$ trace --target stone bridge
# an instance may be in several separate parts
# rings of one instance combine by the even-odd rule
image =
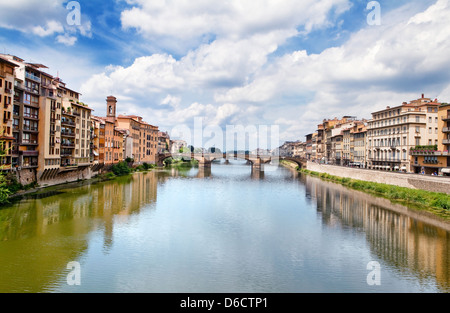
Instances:
[[[253,170],[264,171],[264,164],[270,163],[274,161],[284,160],[293,162],[297,164],[300,168],[306,168],[307,161],[306,159],[290,157],[282,157],[267,155],[254,155],[250,154],[228,153],[179,153],[177,154],[166,153],[162,154],[157,154],[157,166],[164,166],[164,160],[171,158],[182,158],[185,160],[191,160],[193,159],[199,161],[199,168],[210,168],[212,163],[214,160],[223,159],[227,160],[234,159],[234,160],[239,159],[246,160],[250,162]]]

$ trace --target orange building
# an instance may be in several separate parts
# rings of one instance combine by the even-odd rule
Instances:
[[[98,132],[99,136],[98,142],[99,146],[98,153],[98,162],[107,165],[115,164],[124,160],[128,157],[134,159],[134,164],[150,163],[155,164],[156,160],[158,141],[158,127],[149,124],[143,121],[142,117],[131,115],[122,115],[116,116],[117,100],[114,96],[108,96],[106,100],[107,110],[107,117],[95,117],[98,121],[99,128]]]

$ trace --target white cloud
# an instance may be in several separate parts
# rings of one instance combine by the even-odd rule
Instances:
[[[61,23],[52,20],[52,21],[47,22],[47,24],[45,28],[41,26],[36,26],[32,28],[32,32],[37,35],[41,37],[52,35],[55,33],[60,33],[64,32],[64,29]]]
[[[200,0],[171,0],[167,1],[161,0],[149,1],[137,0],[132,2],[133,7],[122,12],[121,21],[124,29],[136,29],[147,38],[154,39],[155,44],[165,44],[157,39],[169,37],[183,42],[188,48],[192,48],[192,44],[197,44],[203,37],[211,35],[221,38],[228,38],[236,40],[257,34],[262,34],[276,30],[286,30],[291,31],[300,26],[307,32],[317,28],[330,26],[329,14],[333,10],[338,14],[349,9],[351,5],[349,0],[283,0],[261,0],[257,1],[251,0],[212,1]]]
[[[313,132],[322,119],[351,115],[368,119],[373,110],[398,104],[419,97],[422,91],[431,97],[440,96],[450,97],[450,75],[447,70],[450,66],[448,55],[450,48],[450,22],[446,17],[450,15],[450,0],[441,0],[418,14],[412,14],[409,4],[383,16],[382,26],[364,28],[355,33],[341,46],[326,49],[318,54],[310,54],[301,49],[278,56],[271,55],[288,39],[320,27],[327,27],[334,22],[330,15],[332,11],[337,15],[349,8],[349,1],[286,1],[282,3],[271,1],[233,1],[214,3],[210,1],[132,1],[137,6],[122,13],[123,28],[136,28],[147,38],[186,37],[195,38],[214,33],[214,40],[194,47],[178,58],[162,53],[138,58],[128,67],[110,66],[102,73],[91,77],[83,86],[81,91],[86,98],[94,99],[99,108],[104,108],[104,95],[114,93],[125,107],[147,117],[148,121],[166,128],[174,124],[190,123],[194,117],[203,116],[207,122],[222,125],[226,123],[280,124],[284,140],[303,139],[305,134]],[[450,102],[449,97],[441,101]]]
[[[60,35],[56,37],[56,41],[60,43],[65,44],[67,46],[72,46],[76,43],[77,39],[77,37],[71,36],[66,34],[64,35]]]
[[[78,32],[81,36],[92,37],[91,26],[88,16],[82,15],[82,25],[68,25],[67,20],[67,16],[70,12],[66,7],[67,0],[16,0],[12,1],[0,1],[0,27],[8,29],[18,30],[25,33],[30,33],[42,37],[55,36],[56,42],[72,46],[75,42],[73,38]]]

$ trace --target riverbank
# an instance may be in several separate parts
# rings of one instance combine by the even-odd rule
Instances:
[[[148,172],[152,170],[157,169],[156,165],[149,164],[145,163],[137,166],[132,167],[125,162],[122,162],[113,166],[106,171],[89,178],[48,185],[49,184],[41,185],[35,183],[25,186],[21,186],[17,181],[9,183],[10,193],[5,202],[0,203],[0,207],[28,196],[38,196],[41,194],[45,194],[49,192],[70,186],[78,187],[86,184],[90,184],[108,181],[119,177],[131,175],[140,172]]]
[[[38,196],[41,194],[46,194],[53,191],[70,186],[78,187],[83,185],[108,181],[120,177],[131,175],[135,173],[146,172],[154,170],[170,168],[189,168],[198,165],[198,162],[188,162],[180,160],[172,160],[174,161],[164,167],[158,167],[155,165],[146,163],[133,167],[124,162],[112,166],[109,170],[94,176],[92,178],[49,185],[38,185],[36,182],[27,186],[18,187],[14,188],[15,191],[10,194],[5,203],[0,203],[0,207],[28,196]]]
[[[325,173],[321,173],[305,169],[298,169],[299,172],[305,174],[317,177],[329,181],[334,182],[355,190],[363,191],[370,194],[388,199],[395,203],[398,203],[406,205],[416,210],[428,212],[447,221],[450,221],[450,196],[447,194],[427,191],[418,189],[414,189],[392,185],[353,179],[349,178],[336,176]]]
[[[391,185],[413,189],[418,189],[433,192],[450,194],[450,177],[445,177],[422,175],[409,173],[393,172],[364,169],[332,165],[326,165],[308,161],[305,168],[314,172],[323,173],[340,177],[383,184]]]

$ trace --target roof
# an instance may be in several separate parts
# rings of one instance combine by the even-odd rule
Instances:
[[[14,67],[18,67],[20,65],[17,65],[17,64],[10,61],[0,56],[0,61],[1,61],[8,64],[9,65]]]

